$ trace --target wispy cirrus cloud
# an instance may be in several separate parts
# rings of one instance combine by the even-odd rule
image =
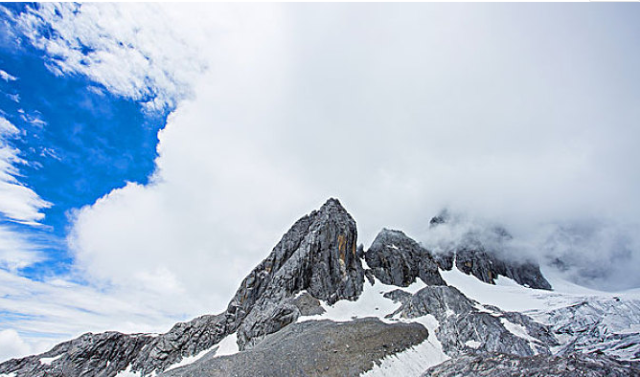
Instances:
[[[20,151],[10,145],[9,139],[17,136],[20,132],[16,126],[0,115],[0,213],[9,220],[25,224],[34,225],[44,217],[41,210],[50,206],[51,204],[41,198],[31,189],[20,183],[19,177],[20,175],[19,166],[27,163],[24,159],[20,157]]]
[[[1,69],[0,70],[0,79],[1,79],[7,82],[14,81],[18,79],[5,71]]]
[[[42,210],[52,205],[44,200],[34,191],[20,182],[20,176],[19,167],[27,162],[20,157],[20,152],[9,144],[9,139],[18,135],[20,131],[10,122],[0,115],[0,219],[3,219],[0,223],[0,267],[13,271],[26,267],[43,259],[43,255],[29,237],[19,230],[19,224],[29,226],[40,226],[39,222],[44,217]]]
[[[17,26],[33,45],[47,53],[49,68],[57,74],[81,74],[102,85],[111,93],[141,102],[149,110],[168,110],[175,106],[178,100],[189,94],[191,75],[205,68],[193,44],[171,27],[172,20],[158,5],[144,4],[135,4],[125,7],[114,4],[102,4],[41,3],[30,6],[18,17]]]

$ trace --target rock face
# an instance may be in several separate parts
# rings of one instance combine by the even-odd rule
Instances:
[[[538,355],[531,357],[522,357],[514,355],[490,353],[481,355],[465,355],[445,362],[428,370],[422,377],[455,377],[460,376],[489,377],[511,377],[515,376],[528,377],[546,376],[551,377],[628,377],[640,375],[640,371],[632,366],[609,359],[603,356],[595,355],[574,354],[567,357],[544,355]]]
[[[456,256],[455,263],[457,268],[466,274],[470,274],[487,283],[495,284],[495,280],[499,275],[511,278],[521,285],[537,289],[551,290],[551,286],[541,273],[538,265],[528,261],[522,262],[510,261],[500,258],[494,254],[487,252],[483,245],[479,243],[474,243],[456,250]]]
[[[154,338],[141,349],[138,355],[134,355],[131,365],[131,370],[138,371],[143,374],[150,374],[154,371],[160,371],[175,363],[179,362],[183,357],[194,355],[215,345],[226,336],[226,324],[224,315],[205,315],[190,321],[178,323],[168,332]]]
[[[228,306],[227,315],[228,333],[238,330],[238,340],[241,348],[250,347],[263,337],[280,329],[296,320],[301,313],[291,301],[293,296],[302,291],[308,292],[311,296],[331,304],[341,299],[356,300],[362,291],[364,276],[361,259],[357,257],[357,232],[355,222],[336,199],[330,199],[319,211],[315,211],[299,220],[285,235],[272,252],[242,283],[240,288]]]
[[[421,343],[427,339],[428,331],[420,324],[386,324],[375,318],[365,318],[346,323],[338,323],[330,321],[308,321],[291,325],[274,334],[267,336],[252,349],[233,355],[207,359],[206,357],[200,361],[188,366],[163,373],[159,377],[199,377],[204,376],[219,377],[236,376],[240,377],[267,376],[279,377],[284,376],[358,376],[363,372],[372,368],[375,362],[385,357],[399,352]]]
[[[34,377],[52,377],[89,376],[104,377],[113,376],[119,371],[125,369],[131,360],[147,345],[153,341],[153,337],[145,335],[127,335],[116,332],[108,332],[99,334],[87,333],[73,340],[59,344],[49,351],[40,355],[10,360],[0,365],[0,375],[14,373],[19,377],[25,376]]]
[[[428,372],[435,376],[527,376],[531,375],[568,376],[637,375],[637,364],[640,360],[640,335],[632,330],[640,323],[640,302],[602,299],[524,314],[506,311],[471,300],[454,287],[446,285],[438,270],[456,268],[490,284],[501,274],[533,288],[551,289],[536,264],[516,263],[501,257],[472,233],[445,253],[433,254],[400,231],[383,229],[366,252],[358,245],[356,223],[336,199],[330,199],[321,208],[298,220],[262,262],[245,278],[224,312],[217,315],[205,315],[176,325],[167,333],[157,336],[111,332],[85,335],[58,345],[44,354],[0,363],[0,377],[113,377],[124,370],[140,377],[217,376],[359,376],[362,372],[387,373],[387,369],[374,368],[374,364],[410,361],[417,376],[437,361],[454,358]],[[241,352],[229,355],[216,353],[235,340]],[[430,222],[430,227],[448,226],[446,213]],[[419,278],[428,285],[418,291],[406,288]],[[303,316],[323,316],[346,322],[311,319],[301,322]],[[200,359],[180,368],[175,365],[196,354]],[[364,316],[360,306],[354,313],[344,307],[359,304],[366,308]],[[505,230],[495,228],[496,237],[510,237]],[[373,287],[368,286],[363,296],[365,277]],[[363,257],[370,268],[365,271],[362,265]]]
[[[405,287],[415,282],[417,276],[428,285],[446,285],[439,273],[437,264],[430,252],[400,231],[396,230],[383,229],[377,236],[369,249],[365,254],[365,259],[374,276],[386,284]]]
[[[77,339],[59,345],[47,353],[18,360],[11,360],[0,365],[0,373],[15,373],[15,377],[62,376],[66,377],[95,376],[111,377],[128,367],[131,371],[147,375],[162,371],[186,357],[195,355],[214,346],[229,334],[237,333],[240,349],[253,347],[263,338],[296,321],[300,315],[320,314],[323,310],[318,299],[331,304],[339,300],[356,300],[362,291],[364,279],[361,257],[357,250],[357,231],[355,222],[337,199],[329,199],[321,208],[298,220],[275,247],[268,257],[253,270],[244,280],[225,311],[218,315],[205,315],[190,321],[176,324],[169,332],[156,337],[140,335],[128,335],[117,333],[87,334]],[[49,358],[63,355],[50,364],[40,362],[40,358]]]
[[[412,295],[399,291],[391,291],[386,296],[402,304],[400,308],[393,313],[391,317],[412,318],[417,318],[430,314],[434,316],[440,324],[435,334],[448,355],[456,355],[462,353],[494,352],[507,353],[522,356],[531,356],[537,354],[551,354],[549,347],[557,345],[557,341],[548,327],[540,324],[528,317],[519,313],[504,312],[498,308],[478,303],[469,299],[453,286],[430,286],[424,288]]]
[[[455,264],[456,268],[468,275],[472,275],[484,282],[495,285],[495,279],[499,276],[504,276],[512,279],[521,285],[537,289],[552,290],[551,285],[543,276],[538,265],[530,261],[517,261],[501,256],[499,250],[491,250],[481,239],[478,234],[469,232],[452,249],[435,255],[434,259],[440,268],[444,270],[451,270]],[[487,231],[491,236],[499,244],[503,241],[511,239],[511,235],[502,227],[496,227]],[[445,218],[437,216],[430,221],[431,227],[446,226]]]

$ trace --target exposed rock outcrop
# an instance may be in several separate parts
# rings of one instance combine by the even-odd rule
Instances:
[[[154,371],[161,371],[185,357],[194,355],[213,346],[219,342],[227,335],[225,317],[224,315],[205,315],[186,322],[177,323],[166,333],[154,338],[142,348],[132,361],[131,370],[138,371],[145,375],[150,374]]]
[[[405,287],[415,282],[417,276],[428,285],[446,285],[438,270],[438,266],[431,253],[401,231],[395,230],[383,229],[377,236],[369,249],[365,252],[365,259],[374,276],[386,284]]]
[[[606,357],[597,355],[574,354],[567,356],[535,355],[531,357],[494,353],[477,355],[464,355],[450,360],[429,369],[422,377],[454,377],[463,376],[486,377],[536,377],[540,376],[555,377],[628,377],[640,375],[640,370],[633,366],[615,361]]]
[[[537,289],[552,290],[551,284],[543,277],[538,264],[526,259],[518,260],[504,256],[499,249],[502,243],[511,239],[511,235],[503,227],[494,227],[485,231],[494,242],[490,245],[485,244],[479,234],[470,231],[458,242],[454,243],[453,248],[434,255],[434,259],[439,267],[444,270],[451,270],[454,266],[465,274],[472,275],[484,282],[495,285],[495,279],[499,276],[504,276],[512,279],[521,285]],[[446,218],[437,216],[430,221],[431,227],[446,226]]]
[[[390,317],[417,318],[430,314],[438,320],[439,324],[436,335],[446,353],[450,355],[455,355],[466,352],[496,352],[513,354],[523,356],[530,356],[541,353],[550,354],[550,347],[559,344],[549,328],[534,321],[530,318],[519,313],[504,312],[498,308],[478,303],[469,299],[453,286],[430,286],[422,289],[413,295],[409,295],[405,292],[393,291],[384,295],[401,303],[401,307]]]
[[[132,359],[138,355],[142,348],[154,340],[152,336],[138,334],[127,335],[116,332],[106,332],[99,334],[87,333],[73,340],[59,344],[49,351],[39,355],[18,359],[12,359],[0,365],[0,375],[9,375],[13,373],[18,377],[78,377],[82,376],[109,377],[113,376],[119,371],[125,369]]]
[[[298,220],[275,247],[268,257],[247,276],[229,304],[226,311],[218,315],[205,315],[190,321],[176,324],[168,333],[159,336],[129,335],[113,332],[101,334],[87,334],[77,339],[60,344],[45,354],[10,361],[0,364],[0,373],[15,373],[15,377],[63,376],[68,377],[90,376],[112,377],[126,368],[144,375],[162,371],[186,357],[195,355],[214,346],[228,335],[237,332],[240,348],[252,347],[261,339],[296,321],[300,315],[318,314],[323,310],[318,300],[323,300],[330,304],[342,299],[355,300],[361,294],[364,281],[364,272],[357,246],[357,231],[355,222],[337,199],[329,199],[321,208]],[[40,362],[40,358],[49,358],[63,355],[50,364]]]
[[[575,353],[600,354],[616,360],[634,362],[640,364],[640,330],[637,326],[640,322],[640,301],[627,299],[623,300],[618,297],[602,297],[595,299],[585,300],[566,306],[545,311],[537,310],[531,311],[531,316],[544,323],[548,323],[554,333],[565,340],[563,346],[555,351],[560,355],[570,355]]]
[[[366,252],[357,243],[356,223],[336,199],[330,199],[321,208],[298,220],[262,262],[246,277],[223,313],[203,316],[177,324],[163,335],[123,334],[113,332],[90,334],[60,344],[44,354],[11,360],[0,364],[0,377],[113,377],[125,370],[144,376],[280,376],[284,375],[319,376],[358,376],[388,356],[408,352],[385,360],[415,360],[420,374],[429,365],[419,364],[425,347],[414,347],[428,339],[428,328],[433,330],[428,349],[438,353],[439,361],[448,355],[454,359],[428,371],[435,376],[465,375],[482,376],[573,376],[636,375],[640,352],[638,333],[632,331],[640,316],[640,304],[630,299],[619,305],[618,298],[590,300],[558,308],[523,313],[509,312],[471,300],[454,287],[446,285],[438,269],[456,269],[493,284],[498,276],[505,276],[532,288],[551,289],[534,262],[513,262],[492,248],[511,237],[502,227],[489,230],[497,242],[487,242],[476,233],[469,232],[461,239],[445,240],[446,252],[434,254],[400,231],[383,229]],[[357,301],[363,291],[365,276],[373,286],[378,279],[381,289],[371,287],[362,299],[363,307],[372,311],[344,311],[347,304],[332,306],[341,300]],[[300,317],[324,315],[351,320],[338,323],[327,320],[299,322]],[[236,340],[241,352],[226,356],[217,352]],[[445,213],[430,223],[431,228],[446,226],[449,216]],[[419,278],[428,285],[421,290],[401,289],[414,283]],[[195,355],[202,358],[179,369],[175,364]],[[392,300],[400,306],[390,306],[380,295]],[[364,257],[369,267],[366,272],[361,265]],[[362,316],[374,315],[388,323]],[[582,369],[586,374],[575,374]]]
[[[354,300],[361,294],[364,281],[364,271],[360,260],[357,256],[357,231],[355,222],[352,218],[336,199],[330,199],[319,211],[315,211],[299,220],[285,235],[272,252],[244,281],[227,309],[228,323],[228,332],[238,331],[238,340],[241,348],[251,347],[261,338],[295,321],[301,313],[290,301],[294,295],[304,290],[314,297],[332,304],[341,299]]]

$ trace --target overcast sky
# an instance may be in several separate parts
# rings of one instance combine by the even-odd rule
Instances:
[[[165,331],[176,321],[223,310],[243,277],[267,254],[292,223],[331,197],[338,197],[358,223],[360,242],[368,246],[382,227],[397,228],[426,243],[432,241],[427,221],[445,207],[473,223],[499,223],[507,227],[527,255],[547,262],[549,255],[559,254],[577,267],[567,276],[578,282],[607,289],[640,287],[640,196],[640,72],[640,8],[635,4],[125,4],[4,5],[0,63],[0,214],[0,313],[0,359],[43,350],[54,342],[88,331]]]

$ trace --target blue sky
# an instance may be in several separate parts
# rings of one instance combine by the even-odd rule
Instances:
[[[296,218],[320,206],[329,197],[338,197],[358,222],[360,241],[367,246],[382,227],[401,229],[426,244],[433,241],[427,221],[444,208],[462,214],[472,225],[502,224],[514,235],[513,257],[536,259],[544,265],[559,255],[572,265],[565,278],[597,289],[618,290],[640,287],[639,161],[640,117],[640,50],[632,48],[640,39],[639,8],[634,4],[190,4],[11,4],[0,6],[0,359],[42,351],[54,343],[90,331],[165,331],[176,321],[222,310],[242,279],[271,249]]]
[[[3,245],[3,256],[22,252],[27,261],[3,260],[2,268],[18,276],[38,283],[63,276],[68,281],[86,285],[84,276],[73,272],[73,256],[66,244],[73,210],[91,204],[114,189],[125,186],[129,182],[146,184],[154,170],[159,129],[163,127],[171,107],[150,110],[143,107],[153,96],[133,99],[113,93],[101,83],[77,72],[62,74],[54,69],[58,56],[49,54],[30,40],[18,19],[27,11],[40,9],[38,4],[2,3],[0,43],[0,117],[19,131],[1,134],[3,146],[16,152],[14,157],[21,160],[12,164],[11,186],[30,190],[38,200],[28,212],[35,212],[39,218],[35,222],[30,219],[34,214],[0,212],[0,227],[8,232],[2,236],[23,241],[20,245],[11,244]],[[9,311],[0,316],[0,327],[10,329],[17,319],[28,319],[32,317],[29,313]],[[48,38],[57,33],[44,22],[37,31]],[[60,333],[46,334],[35,331],[35,336],[58,338]],[[21,200],[12,198],[9,191],[2,201]],[[82,53],[89,53],[91,48],[83,45]]]
[[[115,96],[83,75],[55,75],[46,65],[51,63],[51,58],[25,41],[19,40],[3,40],[0,50],[0,62],[3,70],[16,79],[0,82],[2,94],[0,102],[4,117],[21,130],[20,134],[10,138],[7,143],[21,151],[20,157],[29,163],[19,166],[20,182],[34,190],[44,200],[53,204],[43,210],[42,227],[21,226],[8,218],[2,217],[3,225],[12,227],[33,237],[46,240],[48,259],[23,270],[24,274],[31,278],[39,278],[41,274],[55,274],[69,269],[70,260],[65,243],[68,221],[67,211],[92,203],[115,188],[124,186],[127,181],[146,183],[154,168],[158,131],[164,124],[168,109],[160,112],[145,112],[137,101]],[[3,22],[12,22],[11,18],[4,15]]]

